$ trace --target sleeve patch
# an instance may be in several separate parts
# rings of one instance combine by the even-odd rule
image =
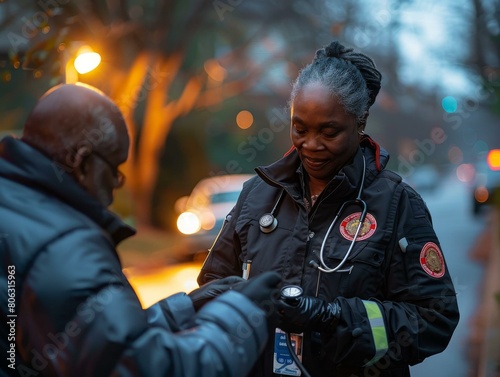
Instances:
[[[432,242],[427,242],[423,247],[420,254],[420,263],[424,271],[430,276],[436,278],[441,278],[445,273],[445,265],[443,256],[439,248],[436,244]]]

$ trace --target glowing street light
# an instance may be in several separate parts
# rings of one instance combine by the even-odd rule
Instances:
[[[99,65],[101,61],[101,55],[95,52],[86,52],[79,55],[75,58],[74,65],[78,73],[83,74],[87,73],[95,69]]]
[[[84,74],[90,72],[99,66],[101,61],[101,57],[98,53],[93,51],[90,47],[86,46],[82,46],[78,51],[75,58],[67,61],[65,69],[66,83],[76,83],[78,80],[78,74]]]

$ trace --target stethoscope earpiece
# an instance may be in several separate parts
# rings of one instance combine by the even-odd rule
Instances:
[[[275,217],[270,213],[265,213],[259,220],[260,230],[264,233],[269,233],[275,230],[278,224],[277,218]]]

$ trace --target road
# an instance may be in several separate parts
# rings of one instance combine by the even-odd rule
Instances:
[[[478,304],[483,266],[469,257],[476,246],[481,243],[481,238],[488,222],[487,213],[475,218],[472,214],[469,195],[467,189],[452,177],[447,177],[437,189],[431,192],[425,191],[421,193],[432,214],[435,227],[457,292],[461,316],[460,322],[447,349],[443,353],[430,357],[421,364],[412,367],[412,377],[469,377],[468,372],[470,368],[467,355],[471,350],[469,343],[469,332],[471,319]],[[160,299],[174,293],[181,291],[188,292],[197,287],[196,278],[202,263],[198,262],[178,264],[147,270],[130,267],[124,271],[135,288],[144,307],[148,306]]]

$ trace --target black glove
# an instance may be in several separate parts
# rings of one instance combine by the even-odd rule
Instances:
[[[233,288],[239,284],[247,282],[244,279],[238,276],[229,276],[224,278],[212,281],[205,284],[189,293],[188,295],[192,301],[196,312],[204,305],[211,300],[228,290]]]
[[[331,331],[335,328],[340,318],[341,313],[341,309],[338,302],[328,303],[321,299],[313,297],[299,297],[292,303],[288,303],[281,299],[277,302],[278,322],[278,326],[285,331],[293,333],[300,333],[304,331],[316,331],[320,332]]]
[[[239,292],[246,296],[255,303],[269,315],[274,311],[277,299],[279,294],[278,285],[282,280],[280,275],[276,272],[268,271],[249,280],[246,283],[235,286],[234,290]]]

